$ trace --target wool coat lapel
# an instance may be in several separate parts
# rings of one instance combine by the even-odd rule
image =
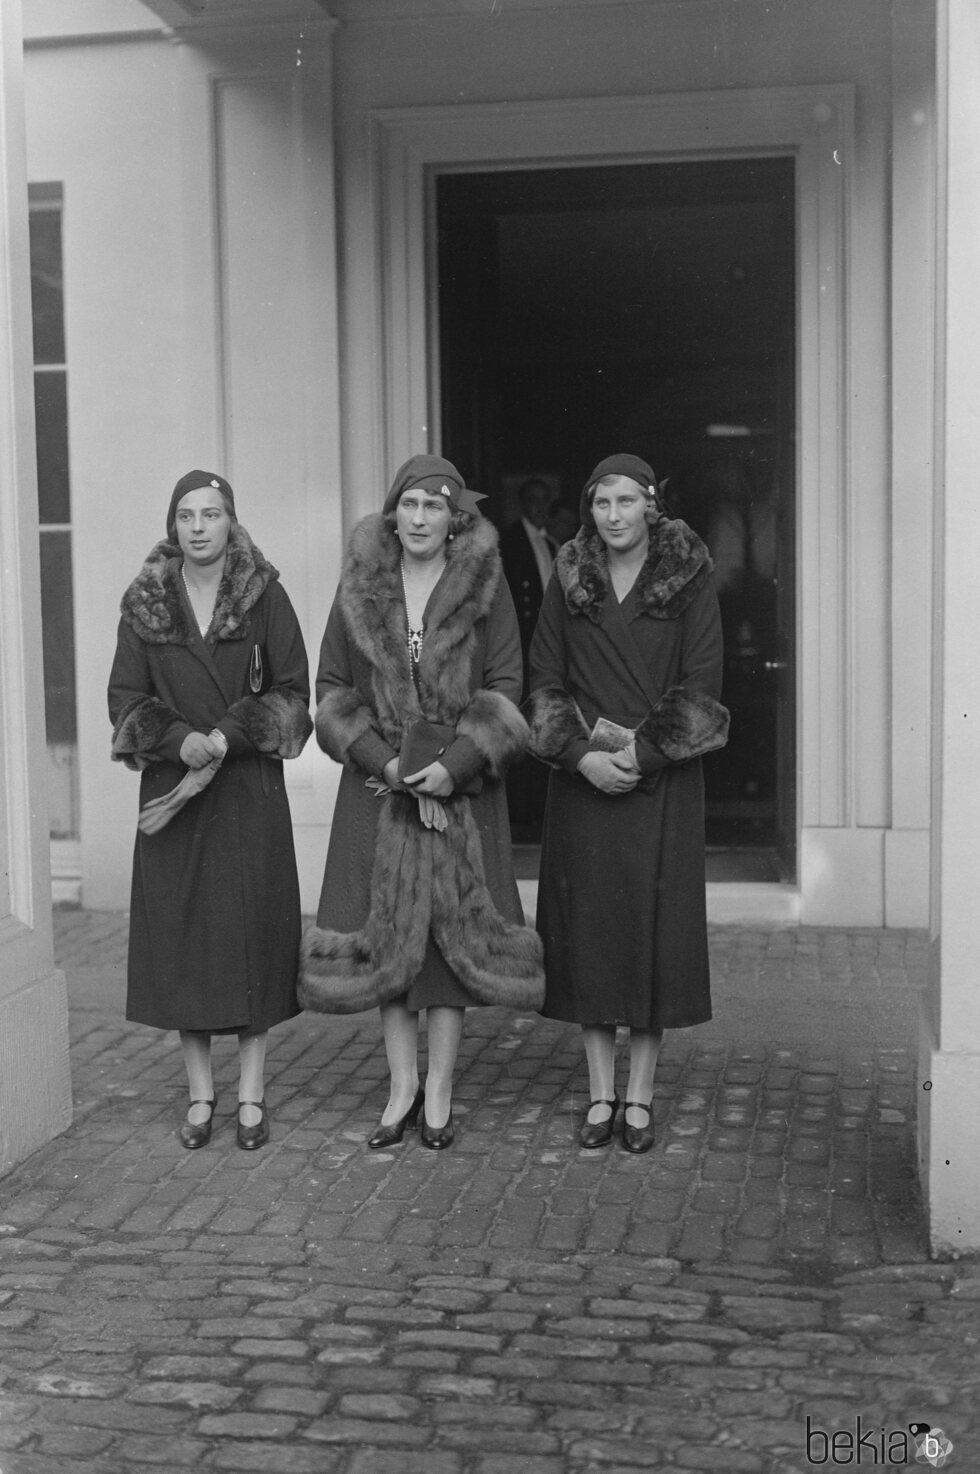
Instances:
[[[634,640],[627,613],[628,609],[626,600],[622,606],[611,589],[603,605],[599,629],[605,637],[607,663],[616,679],[637,688],[651,706],[656,702],[659,694],[656,690],[649,671]]]
[[[235,698],[223,681],[213,656],[212,648],[208,638],[200,632],[186,589],[182,585],[178,590],[178,596],[182,602],[187,623],[187,651],[201,664],[208,675],[214,682],[229,707]]]

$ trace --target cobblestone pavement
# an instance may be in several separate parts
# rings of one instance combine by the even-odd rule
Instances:
[[[458,1137],[449,1153],[425,1152],[414,1138],[384,1153],[363,1147],[385,1101],[385,1065],[377,1017],[302,1017],[273,1032],[268,1062],[273,1142],[255,1155],[234,1146],[235,1044],[216,1040],[217,1126],[209,1149],[187,1154],[176,1141],[185,1088],[177,1039],[123,1021],[125,916],[58,911],[55,932],[71,995],[75,1125],[0,1181],[0,1474],[180,1474],[181,1470],[343,1474],[625,1474],[654,1468],[794,1474],[817,1467],[919,1468],[910,1424],[926,1422],[953,1441],[948,1467],[980,1472],[980,1262],[930,1263],[914,1172],[916,990],[924,980],[925,940],[914,932],[712,929],[716,1021],[667,1036],[655,1097],[658,1144],[647,1158],[575,1146],[588,1086],[576,1030],[538,1018],[483,1009],[469,1013],[455,1096]]]

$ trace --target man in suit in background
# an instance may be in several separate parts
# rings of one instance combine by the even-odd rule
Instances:
[[[547,530],[548,517],[555,500],[555,491],[545,480],[531,476],[521,484],[517,492],[522,517],[501,533],[500,546],[503,569],[513,597],[518,619],[524,664],[524,698],[528,693],[528,654],[544,593],[558,546]],[[507,785],[511,821],[515,841],[539,842],[547,784],[547,769],[534,759],[524,758],[511,768]]]

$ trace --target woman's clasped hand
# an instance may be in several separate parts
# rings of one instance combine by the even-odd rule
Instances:
[[[624,750],[619,752],[591,751],[584,754],[577,764],[578,770],[594,788],[608,795],[624,794],[633,791],[640,779],[641,775],[634,758]]]

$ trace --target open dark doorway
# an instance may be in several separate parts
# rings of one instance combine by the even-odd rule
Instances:
[[[490,500],[490,514],[503,529],[520,519],[519,486],[533,476],[552,488],[551,528],[560,539],[574,534],[579,487],[592,464],[613,450],[629,450],[648,459],[665,485],[667,504],[705,538],[715,559],[726,641],[725,701],[733,713],[730,745],[706,764],[709,878],[792,879],[795,869],[794,627],[795,623],[795,405],[794,160],[772,157],[438,175],[435,181],[442,447]],[[533,841],[533,820],[514,837]]]

